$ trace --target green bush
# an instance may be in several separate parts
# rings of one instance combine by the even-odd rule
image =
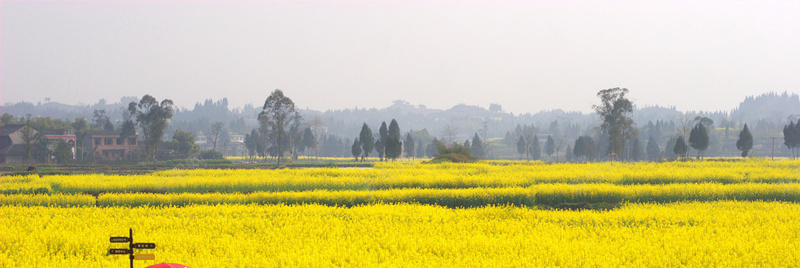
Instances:
[[[201,151],[200,154],[199,158],[204,160],[213,159],[224,159],[224,156],[220,152],[213,150],[203,150],[205,151]]]
[[[439,154],[435,158],[430,161],[430,163],[438,163],[447,162],[462,163],[473,162],[478,159],[471,153],[469,148],[457,143],[454,143],[448,146],[441,142],[437,142],[436,146]]]

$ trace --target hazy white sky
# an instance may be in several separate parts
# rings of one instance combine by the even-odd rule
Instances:
[[[300,106],[320,110],[361,107],[385,107],[398,98],[435,108],[447,108],[460,103],[486,107],[495,101],[514,114],[559,108],[587,112],[598,102],[597,91],[613,87],[627,87],[637,105],[675,106],[680,110],[727,110],[735,107],[746,96],[770,92],[800,92],[800,1],[553,1],[460,3],[456,2],[182,2],[0,2],[0,102],[37,102],[49,97],[53,101],[72,104],[96,102],[101,97],[115,103],[122,96],[154,95],[157,99],[170,98],[180,107],[191,108],[198,100],[228,98],[231,106],[240,107],[249,102],[259,107],[273,89],[280,88]]]

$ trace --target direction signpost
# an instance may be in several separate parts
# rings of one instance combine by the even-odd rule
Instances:
[[[155,243],[133,243],[132,227],[129,230],[129,237],[111,237],[110,240],[111,243],[128,243],[128,248],[117,248],[109,249],[109,254],[114,255],[129,255],[130,263],[130,267],[133,268],[133,260],[154,260],[155,258],[154,254],[133,254],[134,249],[153,249],[156,247]]]

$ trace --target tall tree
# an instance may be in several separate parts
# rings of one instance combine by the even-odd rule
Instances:
[[[526,155],[526,160],[529,160],[529,157],[527,148],[527,144],[524,137],[520,135],[517,144],[517,149],[518,153],[522,154],[525,153]]]
[[[136,135],[136,133],[135,124],[130,120],[125,120],[120,130],[120,138],[125,139],[132,136]]]
[[[102,109],[98,110],[94,110],[93,113],[93,122],[94,128],[99,129],[105,129],[105,127],[106,123],[110,121],[109,117],[106,114],[106,113],[105,109]]]
[[[277,159],[277,164],[279,165],[285,149],[284,144],[286,139],[285,135],[286,133],[285,129],[295,120],[295,103],[280,90],[276,89],[268,96],[258,117],[258,120],[268,127],[270,132],[272,133],[277,147],[277,151],[276,155]]]
[[[592,106],[603,120],[601,129],[609,134],[608,152],[612,153],[615,158],[624,159],[623,154],[625,145],[632,137],[636,136],[637,132],[634,121],[630,116],[633,110],[633,103],[624,96],[629,92],[627,88],[612,88],[599,91],[597,95],[601,100],[602,104]]]
[[[551,135],[548,135],[546,142],[545,151],[545,153],[549,156],[547,157],[551,157],[554,152],[555,154],[555,142]],[[557,124],[557,120],[552,123]]]
[[[399,126],[398,122],[393,118],[389,125],[388,130],[388,135],[387,142],[385,145],[385,150],[387,158],[394,160],[398,158],[402,153],[402,145]]]
[[[221,135],[225,125],[225,123],[220,121],[216,121],[218,122],[213,123],[209,131],[212,145],[214,150],[216,151],[217,143],[220,136]]]
[[[379,129],[379,139],[375,141],[375,145],[374,147],[376,151],[378,154],[380,161],[384,160],[386,146],[386,142],[388,138],[388,130],[385,121],[383,121]]]
[[[357,137],[354,141],[353,145],[351,147],[351,152],[353,156],[354,156],[356,161],[358,161],[358,159],[361,154],[361,145],[358,138]]]
[[[302,152],[306,148],[302,145],[303,137],[303,121],[302,117],[299,112],[295,112],[292,122],[289,128],[289,135],[288,139],[290,143],[289,145],[291,153],[291,159],[296,160],[298,159],[298,152]]]
[[[595,148],[596,144],[592,138],[584,135],[579,137],[576,140],[575,145],[572,150],[575,159],[582,157],[588,161],[590,161],[594,158],[595,154]]]
[[[687,147],[684,141],[684,137],[680,135],[677,139],[673,148],[673,151],[677,156],[686,158],[687,148]]]
[[[27,163],[29,163],[31,157],[31,153],[33,150],[36,143],[36,136],[37,132],[30,126],[31,124],[30,116],[29,114],[25,126],[20,129],[23,144],[24,152],[25,150],[24,161]]]
[[[55,156],[57,163],[63,164],[68,162],[73,159],[72,158],[72,146],[68,143],[62,139],[58,139],[55,143],[54,145],[55,149],[54,150]]]
[[[248,152],[248,158],[252,159],[255,155],[255,149],[256,149],[254,137],[255,130],[254,130],[249,134],[245,134],[244,143],[245,146]]]
[[[484,147],[483,142],[476,132],[473,138],[470,149],[471,153],[475,156],[479,158],[483,158],[484,156]]]
[[[75,147],[76,155],[78,159],[83,160],[83,142],[84,136],[86,132],[89,128],[88,122],[85,117],[74,118],[76,122],[72,123],[72,127],[75,131],[76,139],[76,143]],[[134,129],[134,135],[135,133],[135,127],[131,121],[131,125]],[[125,125],[123,125],[123,133],[125,130]],[[127,122],[131,120],[126,120]]]
[[[736,143],[736,146],[738,150],[742,151],[741,156],[743,157],[747,157],[749,150],[752,148],[753,144],[753,138],[747,126],[747,124],[745,124],[743,130],[739,133],[739,138]]]
[[[709,137],[705,126],[701,123],[697,123],[690,133],[689,143],[691,147],[698,151],[697,160],[701,157],[703,152],[708,148],[709,144]]]
[[[199,146],[195,142],[195,137],[192,133],[180,130],[176,130],[174,133],[172,138],[176,145],[176,151],[178,158],[184,159],[193,157],[199,153]]]
[[[658,161],[661,153],[659,148],[653,136],[650,136],[646,147],[646,151],[647,157],[649,161]]]
[[[673,148],[675,148],[675,145],[677,141],[677,138],[673,137],[669,137],[671,138],[667,141],[664,152],[664,157],[669,160],[673,160],[677,158],[677,156],[674,151]]]
[[[531,158],[534,160],[539,160],[541,157],[542,150],[541,147],[538,137],[538,135],[534,135],[534,137],[532,143],[531,154]]]
[[[403,141],[404,152],[407,158],[413,158],[415,154],[415,146],[414,141],[411,135],[411,133],[408,133],[406,137],[404,143]]]
[[[317,142],[317,141],[310,127],[306,127],[303,133],[302,146],[309,149],[316,148]]]
[[[795,152],[795,148],[800,147],[800,120],[797,125],[791,120],[790,123],[784,126],[783,130],[784,142],[785,146],[790,149],[793,159],[797,156]]]
[[[389,159],[393,160],[393,161],[400,157],[401,153],[402,144],[398,138],[398,137],[391,135],[387,138],[386,147],[387,147],[386,154],[386,158]]]
[[[103,126],[103,129],[107,131],[113,131],[115,129],[114,125],[110,120],[106,120]]]
[[[363,152],[362,157],[362,161],[365,161],[369,154],[374,148],[375,141],[371,130],[365,122],[362,126],[362,129],[359,136],[359,140],[361,144]]]
[[[567,162],[571,162],[573,160],[574,156],[574,154],[571,145],[568,145],[567,149],[566,150],[565,158]]]
[[[642,147],[638,138],[634,138],[631,155],[632,155],[632,160],[635,161],[640,161],[642,157]]]
[[[172,117],[174,109],[173,101],[164,98],[160,103],[153,97],[149,95],[144,95],[138,104],[135,102],[130,102],[128,106],[128,110],[133,118],[134,117],[142,132],[145,144],[145,154],[148,159],[155,160],[156,152],[166,129],[168,120]]]

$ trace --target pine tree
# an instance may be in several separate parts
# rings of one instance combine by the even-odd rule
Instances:
[[[537,160],[541,158],[542,149],[537,135],[535,135],[533,139],[533,147],[531,151],[531,157],[533,160]]]
[[[365,161],[366,159],[374,148],[375,141],[371,130],[366,123],[364,123],[361,131],[359,136],[359,140],[361,145],[362,151],[362,161]]]
[[[356,138],[351,148],[351,152],[354,157],[357,162],[358,160],[358,159],[361,154],[361,145],[358,138]]]
[[[690,146],[698,151],[697,159],[699,159],[704,151],[708,148],[709,142],[709,137],[705,127],[702,123],[698,123],[691,131],[689,140]]]
[[[675,145],[673,149],[673,151],[677,156],[682,157],[686,157],[687,149],[683,136],[679,136],[675,143]]]
[[[738,150],[742,151],[741,157],[747,157],[748,153],[748,151],[752,148],[753,144],[753,138],[746,124],[745,123],[743,130],[740,132],[738,141],[736,142],[736,146]]]
[[[385,122],[382,122],[382,123],[379,129],[379,138],[376,142],[375,140],[375,145],[374,147],[381,161],[385,160],[384,159],[385,152],[386,148],[386,142],[388,138],[388,133],[387,126]]]
[[[646,153],[648,157],[648,160],[653,161],[657,161],[659,160],[659,156],[661,153],[659,148],[655,140],[652,136],[650,136],[646,147]]]
[[[402,143],[400,140],[401,136],[400,135],[400,131],[399,126],[396,120],[393,118],[389,125],[388,129],[387,138],[387,142],[384,149],[386,153],[387,158],[394,160],[400,157],[402,153]]]
[[[470,149],[471,153],[475,156],[479,158],[483,158],[483,153],[484,155],[483,148],[483,142],[480,138],[476,132],[473,138],[472,143]]]
[[[633,142],[632,149],[632,154],[631,152],[632,160],[634,161],[638,161],[641,159],[642,155],[642,150],[639,139],[637,138],[635,138]]]
[[[526,155],[526,160],[530,159],[529,158],[527,148],[527,144],[525,141],[523,136],[520,136],[517,143],[517,149],[518,153],[522,154],[525,153]]]
[[[410,158],[414,157],[415,153],[415,146],[413,138],[412,138],[410,133],[408,133],[404,142],[403,145],[406,157]]]
[[[565,157],[568,162],[571,162],[573,160],[574,156],[573,151],[571,145],[568,145],[567,149],[566,150],[566,155]]]
[[[555,151],[555,142],[552,136],[548,135],[546,143],[545,152],[548,156],[549,158]]]

